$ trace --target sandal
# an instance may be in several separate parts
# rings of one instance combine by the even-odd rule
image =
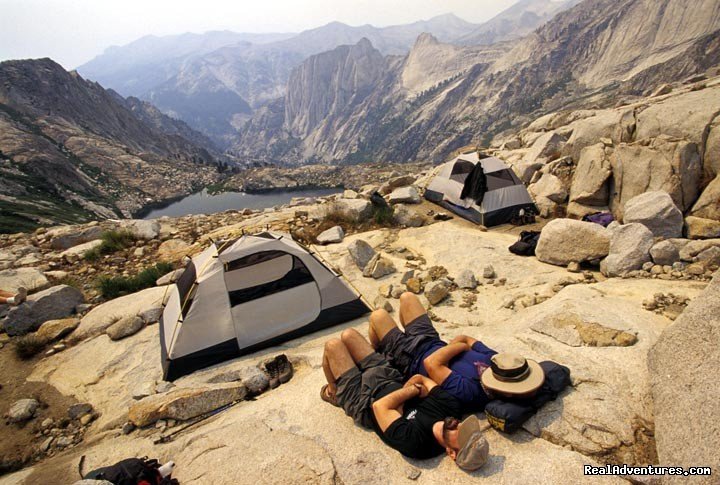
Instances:
[[[337,401],[337,397],[335,396],[330,396],[327,391],[329,387],[327,383],[321,387],[321,389],[320,396],[322,400],[334,406],[339,407],[340,407]]]

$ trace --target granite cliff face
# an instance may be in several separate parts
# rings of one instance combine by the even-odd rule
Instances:
[[[712,0],[692,4],[676,0],[649,2],[638,0],[587,0],[562,13],[530,35],[509,45],[497,45],[482,49],[475,47],[463,48],[440,44],[428,36],[421,36],[405,58],[389,57],[382,72],[373,72],[376,82],[369,96],[361,91],[346,93],[347,85],[327,81],[348,59],[339,52],[322,58],[323,62],[313,57],[304,62],[291,77],[286,102],[292,96],[294,106],[303,106],[305,111],[286,110],[286,120],[272,128],[263,123],[263,137],[287,139],[287,127],[310,126],[303,120],[325,113],[312,132],[290,132],[296,138],[286,153],[276,154],[278,159],[306,159],[336,162],[376,159],[387,161],[405,161],[417,159],[441,160],[451,151],[464,145],[487,143],[493,135],[555,110],[582,105],[613,106],[619,96],[637,96],[662,83],[681,80],[720,63],[720,4]],[[322,85],[342,93],[344,99],[354,98],[357,102],[340,112],[326,110],[327,99],[334,99],[336,94],[326,92],[320,99],[312,96],[314,85]],[[255,138],[252,121],[233,149],[252,158],[253,152],[244,147],[244,141]]]
[[[26,61],[9,61],[0,63],[0,211],[0,230],[17,230],[52,221],[68,222],[128,215],[149,201],[190,193],[193,186],[214,180],[216,158],[211,144],[203,145],[207,140],[182,123],[164,116],[151,106],[132,99],[126,100],[94,83],[86,81],[74,72],[68,72],[49,59]]]

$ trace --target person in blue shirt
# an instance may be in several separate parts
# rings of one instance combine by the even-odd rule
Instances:
[[[392,366],[400,371],[405,379],[417,374],[428,377],[438,384],[441,388],[460,401],[466,411],[483,410],[490,399],[481,385],[480,374],[491,365],[491,357],[497,353],[476,339],[465,335],[459,335],[449,343],[443,342],[418,297],[414,293],[406,292],[401,295],[399,317],[404,331],[399,328],[388,312],[382,309],[374,311],[370,316],[369,339],[374,349],[385,358]]]

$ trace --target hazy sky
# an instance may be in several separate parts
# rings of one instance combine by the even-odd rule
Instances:
[[[52,57],[67,69],[72,69],[98,55],[108,46],[125,44],[148,34],[163,35],[214,30],[232,30],[238,32],[297,32],[336,20],[352,25],[371,24],[377,26],[407,23],[451,12],[468,21],[480,23],[512,5],[516,0],[168,0],[0,0],[0,60],[24,58]]]

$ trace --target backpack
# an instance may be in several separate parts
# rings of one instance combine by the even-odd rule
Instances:
[[[146,483],[150,485],[179,485],[178,481],[169,477],[162,478],[158,470],[160,464],[157,460],[145,457],[141,458],[131,458],[123,460],[113,465],[96,469],[84,475],[84,479],[106,480],[116,485],[137,485],[141,483]]]
[[[535,251],[540,235],[540,231],[522,231],[520,234],[520,239],[508,248],[511,253],[523,256],[531,256],[535,255]]]
[[[545,374],[545,380],[539,391],[531,398],[508,401],[497,399],[491,401],[485,406],[485,411],[489,424],[500,431],[511,433],[515,432],[545,404],[555,399],[570,383],[570,370],[566,367],[551,361],[544,361],[539,363]]]

